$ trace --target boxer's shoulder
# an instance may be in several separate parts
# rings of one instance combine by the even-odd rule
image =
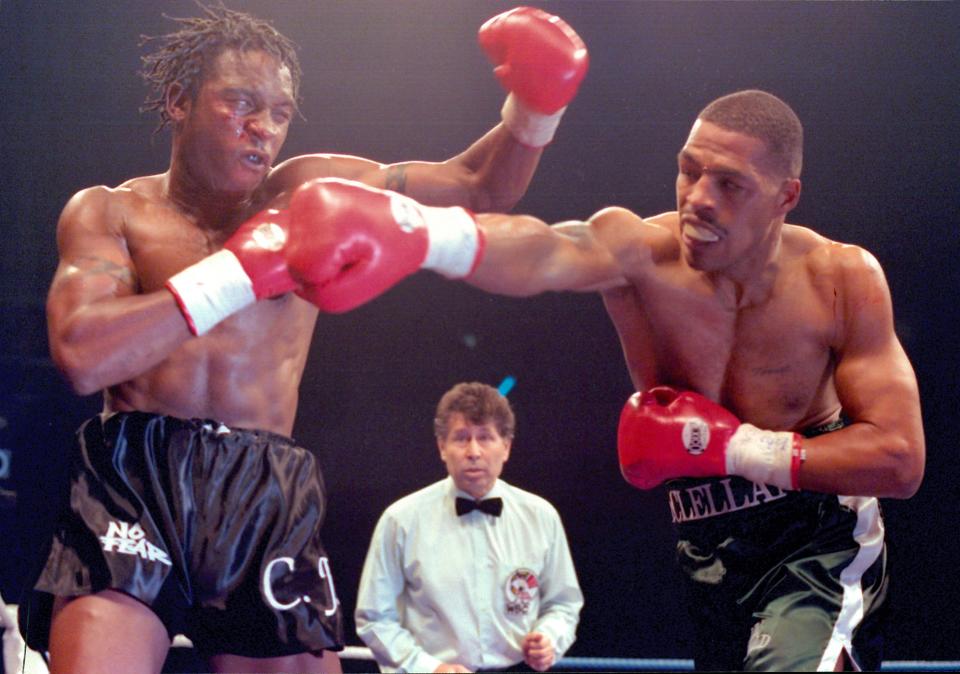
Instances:
[[[359,156],[329,153],[313,153],[293,157],[274,167],[258,192],[258,197],[269,199],[278,194],[290,191],[308,181],[321,178],[340,178],[373,184],[367,177],[380,174],[384,168],[383,164]],[[378,188],[384,185],[372,184]]]
[[[783,252],[788,261],[792,260],[804,266],[813,277],[823,280],[830,279],[836,284],[842,284],[845,278],[852,276],[871,275],[880,271],[879,262],[869,251],[858,245],[835,241],[804,226],[792,225],[785,225],[783,232]]]
[[[679,250],[674,233],[676,220],[676,212],[664,213],[648,218],[642,217],[630,210],[622,207],[609,207],[600,211],[590,219],[591,228],[595,236],[617,259],[623,272],[629,277],[648,271],[664,260],[676,258]]]
[[[81,189],[72,196],[64,208],[64,215],[76,217],[93,216],[100,218],[111,215],[118,217],[128,215],[139,209],[145,208],[151,205],[169,205],[169,198],[164,188],[164,174],[131,178],[116,186],[96,185]]]

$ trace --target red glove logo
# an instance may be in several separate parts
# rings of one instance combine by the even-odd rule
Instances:
[[[258,225],[251,233],[251,239],[261,249],[275,252],[280,250],[286,245],[287,239],[287,231],[277,223],[272,221],[267,221]],[[279,215],[279,211],[272,209],[266,213],[275,217]]]
[[[690,454],[696,456],[702,454],[709,444],[710,438],[710,428],[702,419],[696,418],[687,421],[684,425],[681,432],[683,445]]]

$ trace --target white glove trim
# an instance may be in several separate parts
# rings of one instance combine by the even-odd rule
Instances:
[[[191,332],[198,336],[206,333],[222,320],[256,301],[252,282],[233,252],[222,250],[173,275],[165,285],[174,295]]]
[[[730,438],[726,451],[726,469],[728,474],[738,475],[757,483],[774,485],[786,490],[796,489],[794,464],[795,444],[796,435],[791,432],[779,432],[760,429],[750,424],[741,424]],[[798,446],[796,450],[798,458],[800,450]]]
[[[469,275],[478,259],[481,251],[481,238],[474,217],[464,209],[459,207],[432,207],[416,204],[416,209],[427,232],[428,244],[427,252],[421,268],[433,270],[449,278],[459,279]],[[410,206],[402,199],[392,198],[393,212],[396,217],[398,208],[406,209]],[[403,220],[397,216],[397,220],[403,226]]]
[[[501,110],[501,116],[505,125],[519,142],[529,147],[538,148],[545,146],[551,142],[566,108],[566,106],[551,114],[540,113],[530,109],[526,106],[511,92],[507,97]]]

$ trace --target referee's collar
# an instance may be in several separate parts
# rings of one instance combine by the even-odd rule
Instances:
[[[483,499],[494,498],[498,497],[503,498],[507,492],[507,484],[500,478],[496,479],[492,488],[478,499],[472,495],[456,487],[452,477],[448,475],[447,480],[448,486],[447,490],[453,499],[460,497],[478,501]]]

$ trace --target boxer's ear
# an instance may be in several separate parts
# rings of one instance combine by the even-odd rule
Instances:
[[[801,191],[801,181],[795,177],[784,181],[780,191],[780,207],[784,215],[794,209],[798,204]]]
[[[179,82],[174,82],[167,87],[165,95],[165,110],[170,119],[176,124],[182,122],[189,114],[191,103],[190,97],[184,87]]]

